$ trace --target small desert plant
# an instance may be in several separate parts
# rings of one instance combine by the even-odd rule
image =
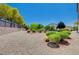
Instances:
[[[55,34],[50,34],[52,35],[48,35],[49,42],[50,41],[54,43],[59,43],[61,38],[59,35]]]

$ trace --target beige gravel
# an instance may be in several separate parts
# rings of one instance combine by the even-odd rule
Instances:
[[[73,38],[70,40],[67,41],[71,44],[68,46],[66,46],[60,45],[60,48],[52,48],[48,47],[46,42],[43,40],[45,40],[45,36],[44,33],[28,33],[25,31],[17,31],[19,32],[15,32],[0,36],[0,54],[3,55],[71,55],[69,54],[75,55],[79,54],[79,34],[75,32],[72,32],[71,37]]]

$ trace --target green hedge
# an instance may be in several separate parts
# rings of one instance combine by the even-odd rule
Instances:
[[[49,41],[51,41],[55,43],[59,43],[61,39],[65,39],[68,38],[71,33],[70,31],[64,31],[58,32],[50,31],[46,33],[47,37],[48,37]]]

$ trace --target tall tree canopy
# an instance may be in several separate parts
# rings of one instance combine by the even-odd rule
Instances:
[[[41,24],[33,23],[30,25],[30,29],[33,31],[38,31],[42,29],[43,29],[44,26]]]
[[[19,25],[24,26],[22,25],[26,26],[25,25],[23,18],[20,14],[17,8],[13,8],[10,6],[6,4],[0,4],[0,17],[6,18],[4,19],[7,20],[14,22]]]

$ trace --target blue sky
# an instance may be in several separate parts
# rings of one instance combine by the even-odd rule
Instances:
[[[74,23],[77,19],[77,15],[76,4],[75,3],[71,4],[65,3],[61,4],[63,3],[15,3],[17,4],[13,3],[9,3],[11,4],[7,4],[18,9],[20,13],[23,17],[25,22],[27,23],[25,24],[38,23],[45,25],[52,23],[57,23],[61,21],[62,21],[67,25],[73,25]]]

